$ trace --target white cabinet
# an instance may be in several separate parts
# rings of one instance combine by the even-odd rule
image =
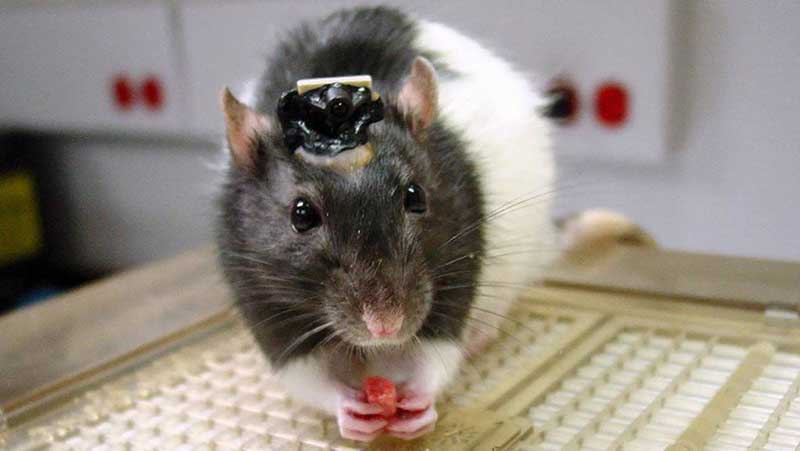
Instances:
[[[173,17],[167,3],[153,2],[87,2],[62,4],[0,6],[0,126],[75,132],[179,132],[185,123],[184,107],[172,30]]]

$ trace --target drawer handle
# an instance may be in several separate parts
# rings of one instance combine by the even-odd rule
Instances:
[[[147,76],[141,84],[141,97],[143,100],[146,107],[152,111],[157,111],[163,108],[164,102],[164,92],[162,83],[156,76]]]

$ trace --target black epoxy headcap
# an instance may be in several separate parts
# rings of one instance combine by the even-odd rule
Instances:
[[[282,95],[277,106],[277,114],[283,129],[285,144],[292,153],[301,146],[307,151],[317,155],[334,156],[344,151],[366,143],[368,126],[373,123],[382,120],[384,116],[383,101],[379,98],[374,99],[370,88],[350,85],[336,82],[299,94],[297,90],[287,92]]]

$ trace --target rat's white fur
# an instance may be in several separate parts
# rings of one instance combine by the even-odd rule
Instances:
[[[333,381],[319,356],[314,355],[291,360],[286,366],[275,372],[284,389],[294,398],[325,412],[335,414],[337,407],[338,387],[336,381]]]
[[[385,377],[412,392],[426,392],[434,395],[439,393],[453,378],[458,371],[464,356],[461,347],[452,342],[436,340],[421,342],[410,357],[408,352],[394,354],[387,352],[385,359],[375,359],[366,369],[366,373]],[[276,373],[283,386],[293,397],[321,410],[332,414],[336,413],[341,382],[332,379],[319,356],[308,356],[302,358],[294,359]]]
[[[511,302],[520,294],[522,286],[536,280],[552,257],[556,255],[557,237],[550,215],[551,192],[555,179],[555,169],[551,147],[549,123],[537,112],[543,101],[534,91],[528,80],[508,64],[474,41],[446,26],[434,22],[420,21],[417,45],[431,53],[450,70],[456,73],[455,77],[439,76],[439,117],[448,125],[459,131],[466,140],[469,152],[477,165],[485,198],[485,213],[489,215],[501,208],[518,203],[519,205],[488,220],[485,227],[487,257],[480,280],[479,297],[472,315],[478,320],[470,320],[466,338],[468,347],[474,349],[480,347],[476,340],[484,341],[495,336],[502,317],[480,311],[484,309],[502,315],[506,314]]]

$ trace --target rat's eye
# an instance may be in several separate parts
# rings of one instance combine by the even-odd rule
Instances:
[[[407,211],[414,213],[426,213],[426,198],[425,193],[419,185],[412,183],[406,187],[404,202],[404,206]]]
[[[308,201],[302,198],[298,198],[294,202],[291,213],[291,220],[293,229],[298,233],[302,233],[319,226],[321,222],[319,213],[315,207]]]

